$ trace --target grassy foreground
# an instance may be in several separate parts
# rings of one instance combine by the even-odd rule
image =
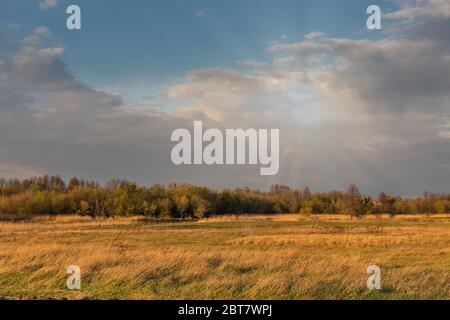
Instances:
[[[351,220],[347,217],[338,215],[305,218],[298,215],[276,216],[223,217],[198,222],[146,224],[133,219],[107,220],[94,220],[78,217],[60,217],[55,219],[18,223],[0,223],[0,297],[26,298],[111,299],[450,299],[450,215],[443,215],[430,217],[416,216],[377,219]],[[371,291],[366,288],[366,268],[372,264],[380,265],[382,272],[382,291]],[[82,272],[82,291],[69,291],[66,287],[68,265],[80,265]]]

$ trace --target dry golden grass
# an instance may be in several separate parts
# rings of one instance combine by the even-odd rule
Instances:
[[[298,215],[269,215],[265,216],[230,216],[213,218],[199,222],[144,224],[137,219],[95,220],[79,217],[60,217],[53,219],[40,219],[29,222],[0,224],[0,297],[10,297],[120,299],[450,299],[450,216],[410,216],[378,219],[350,220],[347,216],[339,215],[315,217],[302,217]],[[370,292],[366,287],[367,276],[366,269],[371,263],[381,266],[383,290]],[[69,291],[66,287],[66,270],[69,265],[80,265],[82,272],[82,291]]]

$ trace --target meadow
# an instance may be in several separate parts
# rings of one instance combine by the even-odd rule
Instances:
[[[97,219],[75,216],[65,216],[53,218],[35,218],[31,221],[0,223],[0,297],[11,299],[273,299],[450,299],[450,215],[413,215],[377,218],[372,215],[360,220],[344,215],[303,216],[299,215],[219,216],[194,222],[155,223],[137,218]],[[382,270],[382,290],[367,290],[367,266],[377,264]],[[68,265],[77,265],[81,267],[82,287],[78,292],[66,289]]]

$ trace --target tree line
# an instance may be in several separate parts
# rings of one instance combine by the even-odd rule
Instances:
[[[154,185],[150,187],[141,186],[131,181],[114,179],[102,185],[92,180],[73,178],[67,183],[59,176],[50,176],[46,175],[23,180],[13,179],[0,179],[0,218],[12,217],[19,218],[41,215],[61,215],[72,214],[99,217],[139,216],[158,219],[200,219],[208,216],[228,214],[276,214],[281,213],[322,214],[348,214],[354,217],[361,218],[368,214],[419,214],[450,213],[450,194],[438,194],[427,192],[421,197],[407,199],[382,193],[375,199],[361,194],[355,185],[350,185],[346,191],[312,192],[309,188],[295,189],[281,185],[272,185],[268,191],[253,190],[249,188],[216,190],[187,184]]]

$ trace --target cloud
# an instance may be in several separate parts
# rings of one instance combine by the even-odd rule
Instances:
[[[444,131],[439,133],[438,132],[438,136],[443,138],[446,139],[450,139],[450,131]]]
[[[271,183],[281,183],[299,187],[307,184],[317,190],[342,188],[351,183],[357,183],[363,191],[375,194],[381,190],[409,195],[418,194],[426,189],[444,192],[449,191],[450,125],[449,39],[441,29],[450,21],[444,14],[437,16],[428,9],[414,16],[413,22],[405,21],[400,13],[391,17],[393,22],[385,39],[356,39],[328,36],[319,32],[308,33],[303,41],[273,45],[265,51],[273,61],[242,60],[233,68],[206,68],[187,72],[181,81],[165,90],[166,100],[178,107],[165,107],[166,113],[149,106],[135,107],[127,106],[118,94],[98,90],[78,80],[62,60],[63,47],[48,45],[51,33],[45,27],[37,28],[14,54],[0,62],[0,175],[23,175],[42,172],[87,176],[103,181],[113,177],[135,179],[144,184],[183,181],[218,187],[247,185],[266,189]],[[206,127],[229,128],[279,128],[281,136],[281,163],[279,176],[267,178],[259,177],[257,168],[241,167],[174,167],[170,161],[170,135],[174,128],[192,128],[192,120],[203,120]],[[421,7],[437,5],[426,2],[421,1]],[[409,9],[406,5],[397,11]]]
[[[24,38],[22,41],[25,45],[30,46],[37,46],[41,44],[42,40],[51,36],[51,34],[48,28],[44,26],[39,26],[34,30],[32,34]]]
[[[341,99],[345,99],[352,103],[358,100],[366,108],[374,112],[399,112],[409,110],[424,112],[442,111],[446,108],[450,90],[450,63],[450,38],[446,36],[428,36],[434,30],[440,30],[435,23],[431,24],[432,19],[427,19],[428,24],[422,24],[416,26],[404,25],[399,33],[398,25],[394,27],[395,31],[390,38],[381,40],[360,40],[341,38],[322,37],[295,43],[271,46],[267,51],[274,56],[274,64],[280,68],[303,71],[308,82],[313,83],[326,94]],[[440,26],[450,25],[450,19],[440,20]]]
[[[0,62],[0,174],[8,176],[24,176],[41,172],[60,173],[67,177],[72,175],[89,176],[101,180],[116,176],[120,173],[122,177],[139,180],[146,179],[150,182],[167,182],[166,175],[169,169],[168,162],[170,151],[170,136],[171,130],[189,125],[186,121],[172,115],[159,112],[150,107],[129,107],[124,104],[119,96],[106,92],[98,91],[78,81],[68,70],[66,64],[60,59],[64,48],[58,47],[39,48],[25,45],[13,56]],[[33,34],[46,34],[46,30],[38,29]]]
[[[76,81],[71,73],[67,69],[67,65],[58,58],[63,53],[64,49],[60,47],[55,47],[39,49],[31,47],[24,47],[14,57],[4,60],[0,65],[0,72],[8,76],[9,82],[24,90],[28,89],[39,90],[43,90],[46,92],[57,92],[71,90],[87,90],[86,86]]]
[[[300,42],[291,44],[279,44],[271,46],[267,50],[268,53],[287,53],[294,54],[299,56],[303,56],[319,54],[325,54],[330,52],[330,48],[323,44],[317,42],[311,41],[304,41]]]
[[[279,44],[273,45],[266,49],[267,53],[271,54],[278,57],[275,61],[275,65],[280,66],[284,66],[289,68],[296,67],[303,67],[317,65],[321,63],[323,59],[333,51],[329,46],[321,41],[315,41],[313,37],[311,40],[307,40],[295,43]]]
[[[282,128],[282,168],[277,181],[294,185],[305,183],[321,189],[338,188],[354,181],[374,194],[384,188],[393,193],[417,194],[426,189],[449,190],[450,186],[441,176],[443,172],[450,173],[448,162],[450,155],[448,127],[442,125],[442,120],[450,116],[450,69],[449,38],[443,30],[449,21],[443,13],[438,16],[429,9],[417,16],[415,23],[400,21],[388,27],[386,40],[334,38],[319,32],[307,34],[304,41],[272,45],[265,51],[274,58],[272,64],[251,60],[238,61],[247,71],[210,69],[193,71],[187,74],[183,83],[169,89],[174,99],[193,98],[177,113],[189,119],[200,119],[219,126]]]
[[[171,98],[179,99],[180,98],[201,97],[207,95],[210,93],[239,93],[257,90],[259,86],[257,79],[249,75],[228,69],[216,68],[210,68],[212,69],[207,69],[192,71],[186,74],[185,79],[185,83],[169,88],[167,95]]]
[[[41,2],[40,0],[39,6],[41,10],[45,11],[51,8],[53,8],[57,6],[59,1],[57,0],[42,0]]]
[[[305,39],[310,40],[316,39],[322,37],[326,35],[322,32],[311,32],[305,35]]]
[[[11,163],[0,163],[0,177],[13,177],[19,179],[25,179],[33,176],[37,176],[46,174],[42,172],[38,172],[32,169],[24,167],[18,166],[17,164]]]
[[[450,18],[450,5],[449,1],[445,0],[414,0],[416,1],[405,2],[400,10],[395,11],[384,15],[384,18],[388,19],[401,20],[412,20],[417,18],[430,17],[434,18],[437,17],[441,17]]]
[[[449,55],[439,49],[439,44],[427,40],[413,41],[404,39],[371,41],[363,40],[337,39],[329,39],[329,45],[341,63],[325,72],[326,76],[318,76],[317,81],[326,81],[329,88],[334,88],[336,94],[343,93],[352,93],[352,97],[360,98],[372,110],[377,110],[395,112],[407,110],[430,112],[441,110],[444,105],[440,101],[449,96],[450,80],[448,76],[450,72]]]

